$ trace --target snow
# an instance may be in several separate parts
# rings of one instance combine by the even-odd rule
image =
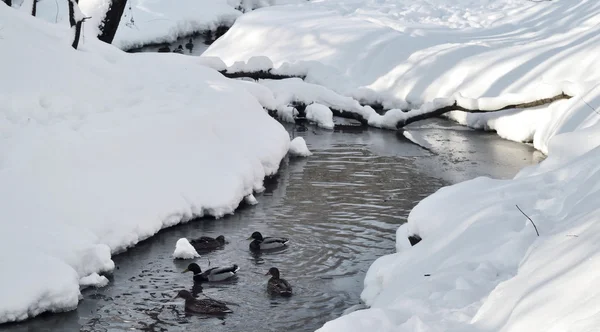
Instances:
[[[318,102],[333,109],[334,105],[321,100],[323,95],[341,100],[378,103],[391,110],[384,115],[373,114],[367,107],[339,108],[361,113],[371,126],[394,129],[398,120],[453,104],[484,111],[566,94],[573,98],[525,110],[509,109],[492,113],[451,112],[445,116],[469,127],[496,131],[501,137],[528,143],[549,156],[541,164],[523,169],[513,180],[479,178],[441,189],[418,204],[411,212],[407,223],[397,229],[397,253],[378,258],[368,270],[361,299],[370,308],[354,311],[324,325],[320,331],[474,331],[595,331],[600,323],[600,292],[596,291],[600,234],[596,220],[600,217],[598,180],[600,176],[600,88],[600,2],[592,0],[554,1],[490,0],[424,0],[322,1],[266,8],[241,16],[230,30],[204,53],[221,58],[227,65],[240,64],[255,56],[267,56],[274,64],[273,72],[306,77],[304,81],[260,82],[271,89],[277,100]],[[516,209],[517,204],[534,220],[541,234],[538,238],[531,222]],[[424,240],[412,248],[406,237],[418,233]],[[415,140],[408,130],[404,136]]]
[[[173,258],[178,259],[191,259],[200,257],[200,256],[195,249],[186,238],[181,238],[176,242],[176,246],[173,254]]]
[[[289,150],[289,154],[293,156],[303,157],[307,157],[312,155],[311,151],[309,150],[303,137],[296,137],[291,141]]]
[[[258,202],[254,195],[252,194],[245,196],[244,201],[249,205],[254,205],[258,204]]]
[[[5,79],[0,80],[0,218],[0,264],[4,267],[0,277],[0,323],[26,319],[46,311],[74,310],[79,301],[80,283],[99,282],[94,273],[110,272],[114,267],[111,255],[122,251],[155,234],[161,229],[204,215],[219,217],[232,212],[246,196],[263,189],[263,178],[276,172],[289,147],[289,137],[285,129],[264,110],[247,86],[225,78],[217,72],[200,64],[196,58],[167,54],[129,54],[90,38],[76,51],[70,47],[72,35],[69,26],[49,23],[5,6],[0,6],[0,35],[2,48],[11,52],[0,52],[0,71]]]
[[[311,121],[315,122],[319,126],[328,129],[334,129],[333,114],[330,109],[326,106],[316,103],[314,103],[307,106],[305,111],[306,113],[306,118]]]
[[[97,273],[93,273],[88,276],[84,277],[80,279],[79,283],[82,288],[91,286],[98,287],[103,287],[107,285],[108,285],[109,281],[105,276],[101,276]]]

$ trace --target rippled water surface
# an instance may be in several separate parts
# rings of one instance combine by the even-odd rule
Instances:
[[[114,257],[117,267],[108,287],[100,289],[83,290],[84,298],[75,312],[47,315],[23,323],[3,326],[9,331],[239,331],[314,331],[327,321],[340,315],[344,309],[358,303],[364,277],[369,266],[377,257],[394,252],[395,231],[418,201],[452,181],[480,175],[511,176],[521,167],[536,162],[535,152],[525,145],[504,141],[489,133],[478,133],[447,125],[442,122],[433,122],[414,131],[437,144],[430,152],[410,143],[395,132],[376,130],[325,131],[312,127],[294,126],[288,128],[291,136],[304,136],[314,154],[308,158],[283,161],[279,174],[266,182],[266,192],[257,195],[259,205],[241,208],[235,214],[219,220],[208,219],[196,220],[163,231],[126,252]],[[205,255],[196,261],[205,269],[209,259],[212,266],[236,263],[241,267],[237,280],[218,284],[208,284],[194,290],[229,303],[234,312],[223,319],[184,314],[182,300],[172,300],[178,289],[192,289],[191,274],[180,274],[190,261],[174,261],[171,257],[176,240],[182,237],[216,236],[223,233],[229,242],[223,249]],[[290,246],[285,250],[256,256],[249,252],[247,238],[255,230],[267,235],[279,235],[291,238]],[[266,294],[266,271],[273,266],[279,267],[283,277],[293,285],[295,294],[290,298],[272,298]]]

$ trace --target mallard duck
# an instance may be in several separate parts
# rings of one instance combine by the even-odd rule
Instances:
[[[247,240],[253,239],[249,246],[251,250],[255,251],[262,250],[266,250],[279,248],[285,246],[289,240],[289,239],[281,237],[267,237],[263,238],[262,234],[259,232],[254,232]]]
[[[181,45],[179,45],[177,49],[173,50],[173,53],[183,54],[184,53],[183,46]]]
[[[267,289],[269,293],[276,295],[287,296],[292,296],[292,288],[290,284],[284,279],[280,278],[280,274],[278,268],[273,267],[264,275],[269,275],[273,276],[268,280]]]
[[[189,291],[185,290],[180,290],[175,298],[183,298],[185,301],[185,310],[189,312],[205,314],[219,314],[232,313],[233,311],[227,307],[225,303],[212,299],[196,299]]]
[[[190,240],[190,244],[198,251],[202,251],[216,249],[224,245],[225,243],[225,239],[223,235],[221,235],[216,238],[207,237],[203,236],[197,239]]]
[[[189,50],[190,52],[191,54],[194,46],[193,41],[193,40],[194,39],[190,38],[189,42],[185,44],[185,48]]]
[[[207,270],[203,272],[202,271],[199,265],[195,263],[191,263],[182,273],[190,271],[194,273],[193,278],[194,282],[205,282],[207,281],[212,282],[219,281],[223,281],[232,277],[235,276],[239,268],[236,264],[228,267],[215,267]]]
[[[163,46],[157,50],[159,51],[157,52],[163,53],[167,53],[171,52],[169,45],[165,45]]]

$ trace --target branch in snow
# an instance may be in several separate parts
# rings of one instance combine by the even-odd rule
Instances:
[[[516,205],[517,209],[525,216],[528,218],[534,227],[537,235],[539,238],[539,233],[537,228],[535,224],[531,218],[520,209],[518,205]]]
[[[451,105],[445,105],[440,107],[436,107],[435,99],[433,104],[429,104],[417,110],[412,110],[403,114],[398,121],[396,125],[397,128],[401,128],[411,123],[422,120],[434,117],[437,117],[451,111],[462,111],[470,113],[480,113],[495,112],[510,109],[520,109],[536,107],[552,103],[552,102],[564,99],[569,99],[573,97],[561,92],[561,94],[548,98],[544,98],[529,102],[515,104],[511,104],[495,109],[490,110],[474,109],[461,106],[456,100]]]

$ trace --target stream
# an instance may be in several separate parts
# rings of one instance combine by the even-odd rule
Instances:
[[[443,186],[482,175],[503,178],[513,177],[522,167],[539,162],[542,156],[530,146],[500,139],[495,133],[474,131],[443,120],[429,120],[410,126],[411,133],[432,142],[431,152],[415,145],[396,132],[360,127],[348,127],[334,131],[321,129],[311,125],[285,125],[291,137],[303,136],[313,153],[312,157],[284,159],[278,174],[265,182],[265,192],[256,195],[259,205],[242,207],[233,214],[220,219],[204,218],[169,228],[123,253],[113,257],[117,267],[108,286],[83,290],[83,299],[75,311],[57,314],[45,314],[22,323],[3,325],[3,331],[259,331],[314,331],[359,301],[365,275],[371,263],[378,257],[395,252],[395,231],[418,202]],[[182,237],[217,236],[222,234],[228,242],[224,248],[204,255],[195,261],[205,269],[210,259],[211,266],[237,264],[241,267],[236,280],[215,284],[207,284],[195,289],[212,298],[228,302],[234,312],[222,318],[185,314],[182,299],[172,300],[179,289],[192,289],[192,275],[180,273],[191,261],[174,261],[171,256],[177,240]],[[266,236],[285,236],[291,239],[288,249],[259,255],[249,253],[247,238],[255,230]],[[272,298],[266,294],[267,270],[273,266],[277,267],[295,289],[292,298]]]

